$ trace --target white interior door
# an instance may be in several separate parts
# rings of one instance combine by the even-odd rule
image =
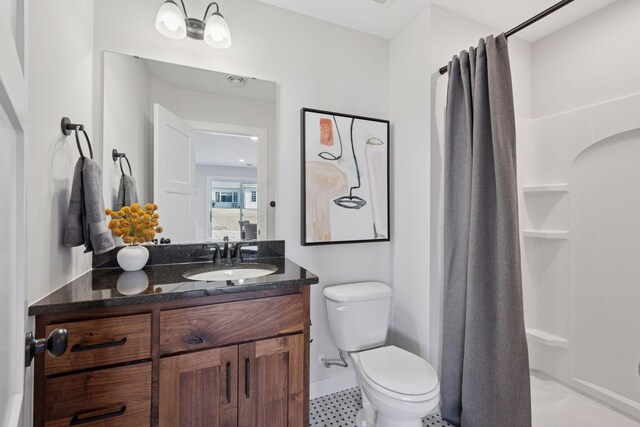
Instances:
[[[171,239],[172,243],[179,243],[190,242],[194,240],[195,151],[192,141],[193,128],[183,120],[159,104],[154,104],[154,161],[153,176],[154,202],[159,206],[160,224],[165,230],[163,236]]]
[[[0,206],[0,271],[2,275],[0,286],[0,320],[5,336],[0,342],[0,426],[14,427],[31,425],[29,403],[32,386],[30,381],[24,381],[26,373],[24,351],[26,308],[24,270],[25,238],[24,209],[24,144],[23,131],[27,109],[27,93],[21,58],[24,58],[24,22],[21,2],[11,0],[0,2]]]
[[[18,243],[17,239],[18,219],[17,211],[18,203],[18,160],[19,142],[18,135],[8,118],[6,111],[0,106],[0,198],[4,207],[0,210],[0,269],[3,279],[0,288],[0,324],[10,332],[9,340],[0,340],[0,425],[13,427],[17,426],[22,408],[24,376],[24,339],[24,323],[25,313],[24,288],[18,277]]]

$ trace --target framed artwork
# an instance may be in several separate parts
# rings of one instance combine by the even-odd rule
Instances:
[[[390,241],[389,218],[389,121],[313,109],[303,108],[301,114],[302,219],[301,242],[303,246],[312,245]]]

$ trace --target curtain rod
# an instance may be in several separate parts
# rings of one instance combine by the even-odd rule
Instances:
[[[516,33],[544,18],[576,0],[563,0],[543,11],[526,21],[504,33],[507,38]],[[446,74],[448,66],[444,66],[439,69],[439,73],[442,75]]]

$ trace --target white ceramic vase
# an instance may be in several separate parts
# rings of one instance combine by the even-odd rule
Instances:
[[[148,249],[144,246],[140,245],[128,245],[119,250],[117,254],[117,261],[121,268],[126,271],[137,271],[142,269],[148,261],[149,255]]]

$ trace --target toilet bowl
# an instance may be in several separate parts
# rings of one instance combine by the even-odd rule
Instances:
[[[363,397],[363,410],[359,417],[359,427],[422,427],[422,418],[437,410],[440,402],[440,390],[436,372],[431,365],[423,359],[411,353],[394,346],[386,346],[370,350],[349,354],[354,364]],[[372,406],[369,410],[367,403]]]
[[[421,427],[423,418],[438,409],[440,401],[440,388],[436,372],[428,362],[415,354],[391,345],[384,345],[388,333],[391,304],[391,288],[384,283],[376,282],[365,282],[327,287],[323,292],[326,298],[329,327],[334,342],[341,351],[347,352],[355,368],[359,385],[362,393],[363,409],[358,413],[357,419],[358,427]]]

